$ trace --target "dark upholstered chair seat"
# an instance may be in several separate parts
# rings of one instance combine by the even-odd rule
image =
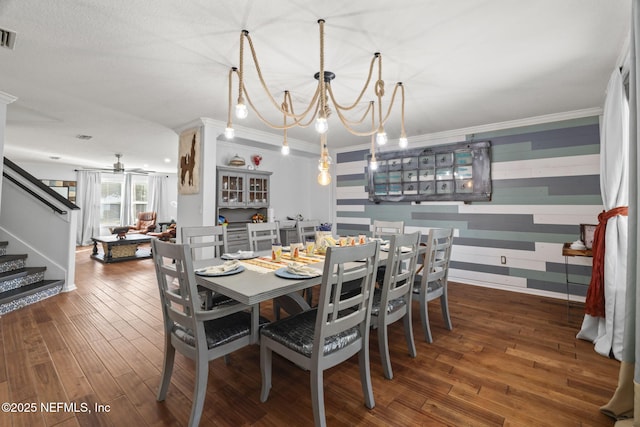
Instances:
[[[227,343],[250,334],[251,318],[251,313],[247,312],[238,312],[225,317],[204,322],[204,325],[208,348],[210,349]],[[190,346],[195,346],[195,338],[192,331],[177,324],[173,327],[175,336]],[[260,316],[259,324],[263,325],[269,322],[266,318]]]
[[[438,289],[443,288],[443,285],[441,280],[435,280],[437,281],[429,282],[427,285],[427,290],[430,294],[431,293],[438,290]],[[414,282],[413,291],[411,291],[415,294],[420,294],[422,277],[421,275],[416,275]]]
[[[382,291],[376,287],[374,293],[372,305],[371,315],[378,316],[380,312],[381,299]],[[390,301],[387,305],[387,313],[393,313],[399,310],[406,305],[406,300],[403,298],[398,298]]]
[[[261,334],[308,357],[312,356],[317,309],[311,309],[269,324],[262,328]],[[345,347],[354,342],[361,337],[358,327],[353,327],[343,333],[327,338],[324,345],[324,354],[327,355]]]

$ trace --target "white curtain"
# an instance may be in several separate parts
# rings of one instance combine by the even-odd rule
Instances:
[[[132,225],[136,224],[137,218],[132,211],[132,190],[133,182],[131,174],[128,173],[124,175],[124,194],[122,195],[121,212],[121,225],[125,226],[128,225]]]
[[[640,295],[637,290],[640,277],[638,243],[640,236],[638,225],[638,216],[640,209],[638,194],[640,187],[640,181],[638,173],[640,162],[638,147],[640,140],[640,131],[638,125],[640,121],[640,112],[638,108],[638,87],[640,80],[638,73],[638,59],[640,52],[640,0],[633,0],[631,12],[631,34],[629,60],[630,64],[629,81],[629,148],[628,152],[629,162],[629,187],[628,232],[629,230],[627,265],[627,282],[625,314],[625,329],[620,369],[617,389],[609,402],[601,408],[602,412],[612,417],[620,419],[631,417],[615,423],[616,427],[640,425],[640,315]]]
[[[167,187],[167,176],[163,175],[150,175],[148,183],[149,198],[148,201],[148,211],[156,211],[158,221],[167,221],[170,219],[168,194]]]
[[[592,341],[596,352],[607,357],[612,354],[617,360],[621,359],[623,343],[624,325],[624,316],[627,263],[628,216],[618,215],[610,218],[606,223],[604,262],[604,285],[605,317],[595,317],[588,314],[584,317],[582,328],[576,337]],[[629,183],[628,161],[629,133],[628,108],[621,71],[617,66],[610,78],[607,91],[601,128],[600,173],[601,192],[605,211],[620,207],[628,206]]]
[[[92,243],[91,237],[100,235],[100,204],[101,186],[100,173],[91,171],[77,171],[77,186],[76,203],[81,209],[78,222],[76,242],[77,245],[88,245]]]

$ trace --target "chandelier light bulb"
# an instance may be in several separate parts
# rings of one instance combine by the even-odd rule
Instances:
[[[382,131],[383,132],[378,132],[376,135],[376,141],[378,145],[385,145],[387,142],[387,136],[386,132]]]
[[[247,107],[244,103],[240,102],[236,105],[235,111],[237,119],[245,119],[248,115],[248,111]]]
[[[370,169],[374,171],[378,169],[378,162],[376,160],[372,160],[369,165]]]
[[[234,137],[235,132],[233,128],[231,127],[226,127],[224,133],[226,139],[233,139]]]
[[[399,140],[399,147],[402,148],[406,148],[408,145],[408,139],[405,137],[400,137]]]
[[[315,124],[315,128],[318,133],[323,134],[327,132],[328,130],[328,123],[326,118],[324,117],[318,117],[316,120]]]
[[[330,184],[331,180],[331,176],[328,170],[322,170],[319,174],[317,178],[318,184],[325,186]]]
[[[281,153],[284,155],[288,155],[290,153],[290,149],[288,144],[283,144],[281,148]]]

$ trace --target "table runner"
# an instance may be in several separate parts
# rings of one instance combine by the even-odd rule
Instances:
[[[269,257],[261,257],[239,261],[248,269],[260,273],[269,273],[286,266],[293,261],[306,265],[313,264],[324,261],[324,256],[318,255],[311,257],[302,254],[297,260],[294,260],[289,253],[283,253],[280,262],[275,262]]]

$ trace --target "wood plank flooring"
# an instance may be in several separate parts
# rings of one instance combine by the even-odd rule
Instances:
[[[418,357],[408,357],[401,322],[390,328],[391,357],[395,378],[390,381],[383,377],[375,332],[371,336],[371,368],[376,407],[370,411],[364,406],[356,358],[325,373],[325,396],[328,426],[613,426],[614,421],[598,412],[616,390],[619,362],[595,354],[592,343],[576,340],[581,310],[575,308],[569,323],[565,301],[451,283],[450,306],[454,330],[445,330],[437,301],[430,305],[434,343],[424,343],[416,302],[413,315]],[[163,356],[162,321],[152,260],[144,260],[104,265],[89,258],[91,247],[82,247],[77,251],[76,291],[63,294],[0,317],[0,402],[13,403],[13,409],[30,409],[24,413],[0,412],[0,426],[184,426],[188,422],[194,383],[194,363],[178,354],[167,401],[159,403],[155,399]],[[293,426],[313,424],[308,373],[274,355],[273,385],[268,402],[259,402],[260,379],[258,346],[253,346],[234,353],[228,366],[221,359],[211,363],[202,426]],[[271,304],[261,306],[262,314],[271,317]]]

